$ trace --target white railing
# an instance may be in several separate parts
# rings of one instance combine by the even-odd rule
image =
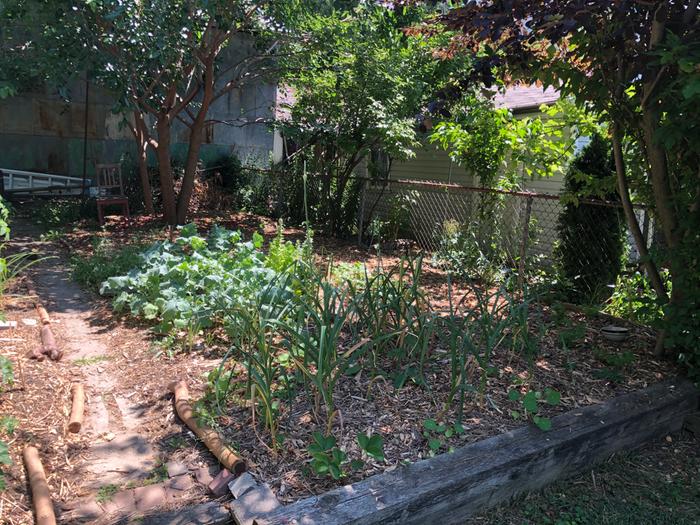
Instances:
[[[56,193],[78,195],[81,193],[82,185],[82,178],[51,174],[10,169],[0,168],[0,172],[3,174],[4,190],[9,193]]]

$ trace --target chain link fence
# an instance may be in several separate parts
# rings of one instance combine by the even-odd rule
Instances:
[[[435,258],[467,269],[477,274],[487,268],[518,272],[522,278],[536,271],[566,270],[572,279],[588,272],[603,272],[620,266],[622,256],[630,264],[639,263],[639,256],[619,203],[585,200],[567,205],[558,195],[494,190],[440,183],[405,180],[391,180],[381,186],[366,183],[360,204],[359,221],[360,241],[372,243],[392,237],[413,239],[423,250],[433,253]],[[634,209],[648,245],[658,242],[653,216],[647,207],[639,206]],[[567,207],[573,218],[562,220]],[[616,272],[610,272],[613,283]]]

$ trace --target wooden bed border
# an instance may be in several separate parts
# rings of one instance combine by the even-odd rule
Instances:
[[[408,465],[282,507],[254,519],[255,525],[348,525],[458,523],[487,508],[505,503],[521,493],[540,489],[554,481],[580,473],[616,453],[630,450],[682,429],[685,418],[698,410],[700,393],[689,380],[677,378],[611,399],[601,404],[576,409],[552,418],[552,431],[543,432],[530,425],[468,445],[454,451]],[[143,521],[166,525],[187,523],[182,513],[177,521]],[[230,514],[226,518],[205,523],[236,523]]]

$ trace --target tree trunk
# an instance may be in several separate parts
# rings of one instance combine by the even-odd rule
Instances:
[[[160,114],[157,120],[158,145],[156,151],[158,161],[163,211],[163,215],[166,222],[170,225],[177,225],[176,204],[174,186],[174,180],[172,171],[170,147],[170,135],[171,127],[169,117],[166,115]]]
[[[659,299],[666,303],[670,300],[658,269],[650,256],[646,243],[635,214],[631,201],[626,177],[624,161],[622,150],[622,133],[617,123],[613,122],[611,127],[614,159],[618,184],[618,190],[628,225],[631,231],[640,256],[648,276]],[[664,351],[665,329],[658,332],[654,353],[661,356]]]
[[[183,179],[177,204],[177,224],[184,224],[187,218],[187,214],[191,197],[193,192],[194,183],[201,147],[204,124],[196,122],[192,125],[190,131],[189,144]]]
[[[655,130],[660,117],[655,109],[648,108],[643,112],[642,124],[645,148],[650,170],[650,175],[656,210],[660,221],[665,241],[670,251],[675,250],[678,246],[679,242],[677,214],[674,206],[670,184],[666,154],[664,150],[655,140]]]
[[[624,161],[622,150],[622,133],[617,123],[611,122],[613,150],[618,187],[622,205],[627,222],[634,239],[639,254],[654,289],[660,299],[665,302],[668,302],[668,295],[658,270],[655,264],[651,259],[645,240],[635,214],[631,200],[627,183]]]
[[[153,202],[153,195],[148,172],[147,159],[147,152],[149,144],[147,131],[143,116],[140,112],[134,110],[135,125],[133,130],[137,144],[137,157],[140,181],[142,189],[145,210],[148,215],[154,215],[155,213]]]
[[[149,177],[147,162],[147,155],[146,148],[142,148],[139,143],[138,161],[139,176],[143,194],[143,200],[146,214],[154,216],[155,212],[153,201],[153,195]]]
[[[203,137],[203,132],[209,107],[212,101],[214,94],[214,84],[215,80],[213,66],[214,56],[211,56],[205,65],[205,70],[203,78],[204,88],[200,107],[194,120],[190,127],[190,132],[187,157],[185,165],[183,180],[177,204],[177,220],[178,224],[183,224],[186,220],[190,201],[193,191],[194,181],[196,174]]]

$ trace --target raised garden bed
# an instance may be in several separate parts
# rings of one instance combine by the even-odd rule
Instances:
[[[236,352],[202,384],[189,383],[195,394],[205,394],[199,408],[248,462],[255,477],[266,481],[284,504],[442,453],[520,427],[526,419],[546,430],[553,416],[642,388],[678,374],[674,364],[652,357],[653,332],[624,321],[630,337],[618,344],[605,339],[599,330],[612,320],[537,302],[522,306],[522,297],[516,292],[470,283],[449,282],[445,273],[425,259],[422,264],[418,291],[409,290],[416,269],[403,274],[406,316],[393,308],[383,326],[358,321],[354,312],[335,342],[340,357],[348,353],[357,360],[335,360],[337,375],[332,395],[335,414],[329,418],[326,407],[313,406],[318,400],[318,388],[312,384],[315,368],[301,374],[298,359],[282,360],[290,345],[300,345],[299,333],[316,330],[318,323],[306,321],[269,336],[264,351],[269,353],[270,363],[257,371],[274,374],[269,394],[276,404],[274,419],[277,447],[263,421],[264,413],[259,392],[254,403],[249,396],[247,356],[260,351]],[[168,291],[169,281],[161,276],[163,259],[171,259],[166,268],[197,267],[192,273],[168,270],[168,279],[186,283],[186,293],[176,296],[193,305],[191,316],[203,311],[209,326],[201,330],[178,329],[170,316],[165,347],[171,352],[178,337],[187,339],[187,352],[178,354],[181,361],[202,349],[212,357],[225,355],[232,338],[238,346],[251,343],[240,339],[240,328],[226,319],[229,310],[240,306],[220,307],[213,315],[210,301],[200,299],[219,290],[199,285],[224,260],[235,268],[240,263],[224,254],[197,251],[202,242],[194,236],[181,247],[162,248],[149,264],[148,282],[160,282],[158,289]],[[330,471],[311,463],[310,453],[319,433],[334,439],[322,445],[342,452],[344,458]],[[434,323],[435,334],[418,334],[425,339],[425,368],[418,373],[419,351],[407,352],[405,334],[417,334],[425,322]],[[352,262],[365,265],[373,277],[380,266],[389,273],[400,259],[365,253],[363,258]],[[144,310],[138,277],[128,280],[128,302],[138,311]],[[356,436],[361,434],[382,439],[381,454],[368,454]],[[373,337],[381,339],[391,332],[393,339],[380,349],[356,347],[358,342]],[[163,324],[156,298],[144,296],[144,300],[155,302],[143,321]],[[351,250],[338,246],[334,249],[323,248],[324,260],[346,258]],[[268,270],[265,253],[254,253],[259,276]],[[335,268],[320,279],[320,283],[341,284]],[[450,342],[448,335],[468,330],[471,341]],[[380,284],[390,293],[398,277],[396,273]],[[486,331],[496,334],[497,341],[484,350]],[[454,369],[461,356],[465,357],[463,372]],[[351,468],[351,461],[363,460],[362,467]],[[475,342],[479,348],[465,349],[468,342]],[[234,288],[241,294],[254,287]],[[217,263],[201,268],[202,260]],[[495,305],[504,305],[504,310],[494,313]],[[372,309],[363,304],[363,316]],[[450,300],[457,305],[450,314]],[[341,300],[353,301],[352,293]],[[221,282],[230,281],[226,273]]]
[[[268,484],[281,504],[292,504],[340,487],[391,474],[411,465],[530,424],[532,435],[546,442],[555,431],[554,419],[567,412],[598,404],[678,375],[675,364],[653,357],[654,333],[644,327],[541,300],[536,294],[526,296],[512,281],[487,284],[453,280],[429,259],[386,257],[331,243],[318,248],[310,265],[302,247],[267,238],[216,231],[207,239],[202,228],[188,227],[176,242],[156,246],[140,267],[107,286],[122,307],[163,333],[160,347],[184,366],[197,354],[227,358],[203,382],[188,374],[191,392],[202,399],[195,409],[246,461],[255,479]],[[332,353],[325,379],[319,375],[319,344],[339,318],[342,322],[334,338],[322,342]],[[600,329],[612,322],[629,330],[623,342],[607,341]],[[273,286],[291,291],[282,303],[258,293]],[[282,304],[289,314],[275,319],[261,318]],[[146,377],[156,373],[157,362],[138,372]],[[293,271],[281,260],[292,261],[302,272]],[[375,311],[387,314],[380,320],[371,316]],[[326,297],[334,297],[331,304],[321,304]],[[366,275],[374,284],[362,286]]]
[[[302,500],[267,513],[258,510],[255,518],[245,521],[246,525],[341,525],[459,523],[482,510],[507,501],[520,493],[539,489],[556,480],[582,472],[616,452],[627,451],[681,429],[687,416],[697,410],[700,393],[692,383],[683,379],[675,379],[614,398],[604,403],[570,411],[552,418],[553,429],[546,435],[529,425],[465,446],[454,451],[408,465]],[[264,501],[256,496],[254,488],[228,506],[214,502],[155,517],[147,517],[144,523],[162,525],[205,523],[214,524],[230,523],[231,516],[254,515]]]
[[[510,499],[519,493],[538,489],[560,478],[577,473],[619,451],[632,449],[650,440],[681,429],[686,416],[698,409],[698,390],[688,381],[677,380],[664,382],[643,390],[615,398],[603,404],[572,411],[554,418],[552,431],[545,435],[530,427],[524,427],[462,448],[454,452],[423,461],[334,490],[317,497],[308,498],[256,520],[257,525],[294,525],[458,523],[482,509]]]

